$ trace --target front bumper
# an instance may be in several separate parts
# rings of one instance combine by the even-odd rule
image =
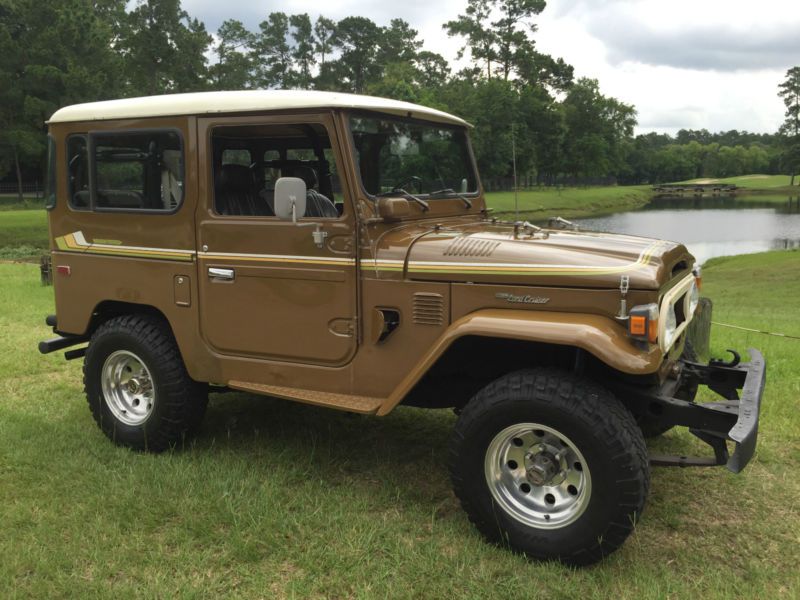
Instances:
[[[657,418],[660,423],[688,427],[693,434],[711,446],[715,454],[714,458],[697,458],[682,456],[651,456],[651,464],[662,466],[703,466],[726,465],[731,472],[739,473],[754,456],[757,440],[760,408],[766,377],[766,361],[758,350],[748,349],[751,360],[740,364],[738,354],[734,353],[734,358],[731,362],[713,361],[706,365],[684,360],[680,361],[680,374],[677,379],[668,381],[657,390],[621,390],[629,398],[635,398],[637,406],[646,412],[649,418]],[[698,385],[704,385],[722,397],[722,401],[698,403],[683,398],[692,397]],[[728,450],[727,441],[733,442],[735,447],[731,455]]]

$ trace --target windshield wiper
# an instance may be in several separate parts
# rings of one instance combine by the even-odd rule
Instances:
[[[468,209],[472,207],[472,201],[457,192],[451,188],[446,188],[429,193],[429,197],[432,198],[440,196],[448,195],[452,197],[456,197],[463,201]]]
[[[428,203],[420,198],[401,188],[394,188],[387,192],[383,192],[375,194],[376,197],[401,196],[405,198],[413,201],[420,205],[423,210],[427,212],[430,207]]]

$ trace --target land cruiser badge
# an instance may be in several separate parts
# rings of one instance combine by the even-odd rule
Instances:
[[[545,304],[551,300],[547,297],[545,297],[526,295],[516,295],[509,293],[498,293],[494,296],[498,299],[504,300],[510,303],[537,304]]]

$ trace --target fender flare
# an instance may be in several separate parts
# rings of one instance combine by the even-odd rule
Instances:
[[[577,347],[588,352],[613,369],[627,374],[644,375],[656,372],[662,364],[663,356],[657,346],[649,346],[647,350],[637,348],[628,337],[624,328],[609,318],[593,314],[497,309],[484,309],[469,314],[452,323],[411,370],[376,412],[379,416],[387,414],[397,406],[423,376],[457,339],[466,336],[473,336],[519,340]]]

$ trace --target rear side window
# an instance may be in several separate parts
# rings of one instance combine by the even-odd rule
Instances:
[[[68,203],[73,209],[88,210],[90,206],[90,199],[88,171],[88,159],[86,135],[73,135],[68,137],[66,146],[67,152],[67,185]]]
[[[48,210],[54,208],[56,204],[56,149],[54,139],[48,134],[47,157],[47,173],[45,195],[45,206]]]
[[[95,209],[110,210],[140,210],[174,212],[183,201],[184,175],[182,143],[179,134],[174,131],[138,131],[132,132],[98,133],[91,135],[94,176],[92,188]]]

